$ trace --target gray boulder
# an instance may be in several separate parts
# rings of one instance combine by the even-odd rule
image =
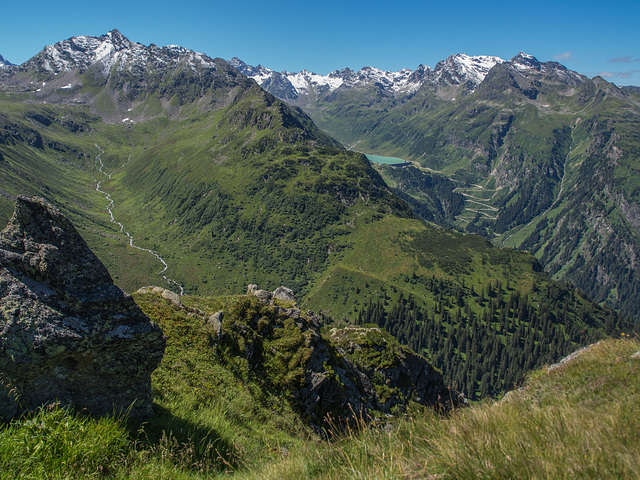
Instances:
[[[222,324],[224,317],[224,312],[221,310],[209,316],[207,323],[212,326],[216,334],[218,341],[222,334]]]
[[[145,286],[137,290],[136,293],[156,293],[167,299],[180,308],[182,305],[181,299],[180,295],[167,289],[157,286]]]
[[[292,290],[284,286],[280,286],[272,293],[272,297],[283,301],[292,302],[296,302],[295,296]]]
[[[159,327],[148,319],[130,297],[114,284],[107,270],[72,225],[59,210],[40,199],[32,197],[18,197],[14,214],[6,228],[0,234],[0,418],[8,419],[24,411],[52,402],[59,402],[99,415],[128,411],[134,417],[152,415],[152,399],[150,375],[162,359],[166,341]]]

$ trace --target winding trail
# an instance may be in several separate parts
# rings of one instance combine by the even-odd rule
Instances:
[[[134,244],[134,239],[126,229],[123,224],[115,219],[113,212],[114,203],[115,203],[110,194],[101,189],[102,180],[98,181],[96,178],[96,191],[104,195],[109,202],[106,208],[110,215],[110,221],[120,227],[120,232],[125,234],[129,240],[129,245],[133,248],[146,252],[150,254],[163,264],[163,269],[158,273],[168,284],[172,284],[176,286],[180,289],[180,295],[184,295],[184,289],[179,283],[172,279],[167,277],[165,274],[169,267],[166,261],[156,252],[150,249],[140,247]],[[105,172],[103,163],[101,157],[104,152],[100,146],[96,144],[94,144],[100,153],[97,155],[96,160],[99,164],[99,172],[106,176],[110,180],[115,170],[110,173]],[[127,161],[121,166],[125,166],[131,159],[130,155]]]
[[[453,191],[459,193],[465,197],[465,206],[463,212],[456,216],[456,220],[459,220],[468,223],[476,217],[476,215],[481,215],[491,220],[496,220],[499,209],[489,204],[494,195],[490,198],[484,198],[473,195],[473,193],[495,191],[495,189],[487,189],[482,186],[483,185],[473,184],[468,187],[456,187]]]

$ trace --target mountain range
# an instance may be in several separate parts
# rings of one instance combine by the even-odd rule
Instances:
[[[70,218],[119,284],[129,292],[159,280],[186,294],[240,294],[251,284],[292,287],[304,307],[323,313],[327,321],[373,323],[383,326],[445,371],[446,380],[472,397],[508,388],[530,368],[557,358],[579,345],[631,326],[628,318],[594,302],[568,284],[553,281],[544,273],[538,260],[528,253],[494,247],[487,239],[424,223],[414,212],[430,212],[439,201],[468,208],[472,195],[490,211],[510,208],[527,195],[552,195],[574,189],[574,175],[558,175],[559,165],[570,164],[568,152],[586,152],[604,161],[613,155],[625,166],[616,137],[606,130],[608,123],[585,118],[566,131],[554,118],[531,131],[533,108],[559,109],[562,120],[568,115],[551,99],[569,97],[586,105],[610,101],[600,91],[605,87],[625,99],[629,94],[570,72],[557,64],[541,64],[523,53],[508,63],[492,57],[454,56],[432,70],[425,67],[391,76],[374,69],[333,75],[335,88],[316,79],[294,89],[307,113],[264,90],[227,61],[175,46],[140,45],[115,30],[99,37],[78,36],[47,47],[24,64],[0,69],[0,220],[8,220],[17,194],[44,196]],[[379,153],[423,152],[405,156],[420,164],[412,179],[403,180],[396,171],[376,170],[363,154],[346,148],[315,124],[343,132],[337,139],[358,138],[368,153],[378,141]],[[459,206],[444,210],[439,217],[459,227]],[[631,230],[627,248],[611,254],[621,262],[635,253]],[[499,231],[498,223],[484,226],[481,219],[467,222],[481,232]],[[505,160],[517,154],[521,161],[514,177]],[[531,115],[505,117],[506,107],[523,109]],[[633,264],[628,263],[629,286],[636,289]],[[549,101],[549,107],[530,107],[528,101]],[[566,145],[570,138],[589,140],[590,144]],[[582,84],[593,85],[595,99],[585,94]],[[514,228],[507,220],[503,232],[514,238]],[[572,220],[564,224],[568,229],[581,227]],[[480,96],[484,106],[471,102]],[[563,233],[562,242],[574,241]],[[516,214],[515,226],[524,221]]]
[[[484,79],[494,65],[505,63],[503,59],[493,56],[469,56],[465,54],[455,54],[436,64],[434,68],[421,64],[415,70],[405,69],[396,72],[384,71],[374,67],[364,67],[356,72],[348,68],[337,70],[323,76],[305,70],[295,73],[283,71],[277,72],[261,65],[256,67],[248,65],[236,57],[228,61],[244,74],[253,79],[264,88],[277,96],[295,104],[306,105],[312,99],[330,95],[338,89],[363,88],[374,85],[381,93],[398,97],[410,97],[422,88],[433,88],[442,98],[454,98],[457,92],[472,93]],[[521,70],[539,66],[539,62],[533,57],[522,52],[508,63]],[[577,75],[558,64],[557,66],[569,75]]]
[[[640,309],[640,279],[637,273],[637,259],[640,252],[640,199],[638,185],[640,146],[637,135],[640,118],[640,98],[636,87],[619,88],[599,77],[590,79],[555,62],[542,62],[522,52],[508,61],[493,57],[451,56],[431,69],[422,65],[414,71],[386,72],[366,67],[355,73],[347,69],[320,76],[308,73],[273,72],[263,67],[251,67],[234,58],[231,63],[275,95],[304,109],[322,129],[358,152],[399,157],[413,162],[415,168],[376,167],[389,185],[425,219],[457,230],[482,234],[498,246],[507,246],[532,251],[554,278],[573,283],[596,299],[634,316]]]

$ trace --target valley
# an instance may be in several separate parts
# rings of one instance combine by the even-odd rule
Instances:
[[[157,253],[152,250],[134,245],[134,239],[131,235],[125,228],[123,224],[115,219],[113,211],[115,202],[111,195],[105,191],[101,190],[102,180],[96,182],[96,191],[104,196],[108,202],[106,209],[110,216],[111,223],[113,223],[120,227],[120,233],[128,238],[128,242],[130,247],[147,253],[156,258],[164,267],[158,273],[168,285],[171,285],[179,290],[180,294],[184,295],[184,288],[174,280],[168,278],[165,274],[169,267],[165,260]],[[99,167],[98,171],[109,180],[116,173],[116,169],[110,173],[104,172],[104,165],[101,159],[104,152],[97,144],[95,145],[100,152],[96,158],[97,163],[99,163]],[[129,156],[121,168],[131,161],[131,156]]]
[[[517,433],[527,418],[530,436],[565,413],[544,403],[562,404],[574,387],[583,393],[571,401],[597,412],[602,398],[588,386],[611,373],[625,378],[611,387],[623,420],[635,428],[637,405],[625,401],[624,388],[634,388],[640,291],[637,261],[640,256],[640,114],[637,93],[522,53],[507,61],[489,56],[453,55],[434,66],[388,73],[373,67],[337,70],[326,76],[274,71],[173,46],[141,45],[114,30],[98,37],[78,36],[50,45],[23,64],[0,67],[0,225],[11,220],[17,199],[30,194],[56,207],[73,224],[113,278],[168,337],[165,358],[151,378],[156,416],[135,433],[117,419],[108,420],[117,444],[112,458],[127,459],[122,466],[87,460],[88,475],[102,471],[134,478],[171,477],[177,467],[185,475],[231,475],[290,467],[291,477],[341,478],[360,439],[395,449],[418,430],[417,448],[438,451],[428,468],[413,452],[402,466],[382,467],[408,477],[445,476],[454,461],[456,468],[516,474],[499,461],[482,460],[487,470],[446,450],[425,432],[432,429],[448,441],[467,446],[458,433],[483,431],[488,409],[500,413],[492,429]],[[17,432],[50,422],[58,436],[64,423],[80,422],[90,433],[96,426],[54,406],[14,425]],[[598,376],[548,367],[580,347],[590,346]],[[597,460],[607,474],[621,472],[608,451]],[[0,431],[0,459],[14,432],[9,427]],[[568,447],[571,457],[583,454],[584,442]],[[14,306],[5,308],[0,322],[13,321]],[[277,287],[287,287],[292,297],[276,298]],[[589,472],[582,456],[575,461],[575,470]],[[422,374],[434,381],[416,392]],[[319,452],[328,455],[330,466],[314,459]],[[516,440],[505,449],[522,454]],[[571,424],[586,428],[577,414]],[[638,455],[621,453],[622,462]],[[7,259],[14,248],[7,239]]]
[[[549,322],[566,331],[570,341],[552,345],[552,356],[566,354],[574,345],[602,335],[606,324],[608,329],[622,328],[626,321],[609,310],[591,307],[584,313],[586,298],[578,300],[567,285],[552,286],[535,259],[525,254],[500,253],[479,237],[454,234],[412,218],[420,205],[425,206],[423,220],[453,226],[498,218],[495,187],[462,182],[454,174],[428,167],[371,166],[365,155],[345,150],[314,126],[301,110],[287,106],[223,63],[180,51],[188,59],[198,58],[203,67],[180,74],[166,70],[167,87],[157,83],[139,90],[143,77],[128,77],[115,69],[105,84],[74,66],[64,67],[65,79],[37,65],[52,65],[46,50],[26,64],[18,82],[27,93],[5,93],[8,108],[4,128],[35,136],[37,143],[13,154],[13,140],[5,148],[15,170],[5,170],[13,179],[37,158],[52,155],[94,180],[82,180],[77,187],[94,205],[81,214],[68,206],[74,197],[73,190],[53,195],[31,183],[23,193],[44,194],[71,216],[122,287],[131,291],[159,282],[189,294],[241,294],[247,284],[283,284],[293,289],[306,305],[339,322],[353,323],[371,305],[385,299],[376,321],[383,323],[404,298],[414,301],[415,328],[440,321],[447,337],[457,336],[456,329],[479,317],[488,326],[503,313],[506,319],[515,311],[510,299],[527,297],[523,307],[544,310],[538,299],[545,292],[554,299]],[[117,68],[150,56],[155,63],[176,62],[177,73],[183,68],[175,49],[160,50],[133,44],[116,31],[97,39],[73,39],[54,46],[57,50],[79,41],[96,47],[105,44],[123,58]],[[70,81],[76,86],[72,102],[85,98],[85,107],[62,105],[64,113],[49,104],[40,106],[14,102],[26,94],[50,103]],[[508,339],[524,335],[524,316],[507,333],[488,331],[489,336],[506,345]],[[455,384],[473,398],[477,395],[484,371],[477,370],[473,380]],[[494,372],[483,388],[487,393],[503,387],[505,373]],[[435,331],[412,341],[415,349],[434,356],[426,338],[438,335]],[[570,323],[594,325],[581,333],[569,334]],[[52,90],[33,91],[33,78],[51,78],[55,81],[37,81]],[[509,374],[512,382],[526,369],[523,363]],[[500,286],[500,295],[488,303],[485,294]],[[448,356],[466,357],[465,348],[453,348]],[[196,78],[200,97],[190,94]],[[94,114],[76,117],[88,107]],[[123,85],[130,94],[121,98]],[[547,355],[535,354],[539,363]],[[437,253],[446,244],[445,255]],[[534,358],[532,343],[528,355]]]
[[[333,134],[338,140],[361,151],[403,158],[426,170],[424,182],[433,183],[436,172],[455,184],[429,196],[416,187],[418,179],[407,182],[408,175],[388,168],[379,171],[421,218],[445,227],[485,236],[498,246],[507,246],[532,252],[555,280],[573,283],[597,300],[635,317],[639,310],[640,286],[633,260],[640,251],[640,229],[637,219],[638,203],[636,183],[638,154],[637,128],[640,111],[632,88],[618,88],[599,77],[589,79],[555,62],[542,62],[522,52],[509,60],[453,55],[432,69],[421,65],[415,71],[385,72],[368,67],[356,72],[348,70],[331,72],[327,77],[307,75],[305,84],[297,84],[283,99],[303,108],[320,127]],[[258,81],[269,90],[275,77],[283,86],[292,74],[274,72],[263,66]],[[455,204],[455,212],[444,215],[437,203]],[[249,76],[255,75],[250,66],[236,60],[235,65]],[[463,196],[464,206],[460,211],[458,194]],[[625,252],[616,258],[607,252]]]

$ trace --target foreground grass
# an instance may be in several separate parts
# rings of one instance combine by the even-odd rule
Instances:
[[[640,341],[627,339],[602,341],[559,368],[532,372],[524,387],[507,395],[502,401],[486,401],[443,417],[429,410],[414,410],[404,418],[391,419],[387,425],[361,426],[334,436],[328,441],[313,434],[298,418],[286,399],[266,390],[241,368],[241,363],[222,365],[210,346],[205,325],[156,297],[137,298],[147,313],[161,323],[169,339],[167,353],[153,379],[156,396],[156,417],[145,423],[127,422],[125,417],[96,419],[52,406],[0,427],[0,478],[122,478],[137,479],[156,478],[185,479],[208,478],[252,479],[439,478],[463,479],[564,478],[640,478],[640,359],[631,356],[640,350]],[[199,308],[215,310],[232,298],[198,303]]]
[[[320,478],[454,478],[458,479],[569,478],[640,478],[640,358],[630,358],[640,347],[638,341],[608,340],[591,348],[571,363],[553,371],[540,370],[532,373],[526,386],[497,403],[488,401],[457,412],[447,419],[431,414],[399,422],[389,431],[369,429],[339,441],[333,450],[332,472]]]

